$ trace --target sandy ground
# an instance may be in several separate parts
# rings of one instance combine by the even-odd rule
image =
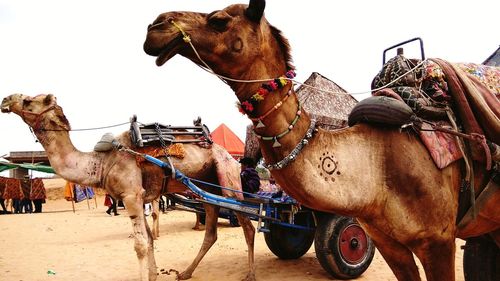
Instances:
[[[94,200],[75,204],[76,212],[73,212],[71,203],[63,199],[47,200],[42,213],[34,214],[0,215],[0,280],[6,281],[59,280],[77,280],[82,281],[107,280],[111,281],[138,280],[138,265],[131,236],[131,224],[125,210],[119,208],[120,216],[109,216],[105,213],[104,198],[101,194],[97,198],[97,208]],[[181,271],[189,265],[196,254],[203,239],[204,232],[192,230],[195,218],[193,213],[175,210],[160,215],[160,238],[155,243],[155,255],[159,271],[173,269]],[[241,228],[229,226],[228,220],[220,219],[219,224],[218,240],[202,261],[193,275],[192,281],[229,280],[241,280],[247,273],[247,252]],[[283,280],[332,280],[315,258],[314,246],[300,259],[288,261],[277,259],[266,246],[263,234],[257,233],[255,247],[256,273],[257,279],[274,281]],[[369,268],[358,280],[396,280],[378,252]],[[461,240],[457,240],[456,269],[457,281],[463,281]],[[160,274],[157,280],[175,280],[175,276]],[[55,275],[48,274],[49,270],[55,271]],[[148,218],[151,226],[151,217]]]

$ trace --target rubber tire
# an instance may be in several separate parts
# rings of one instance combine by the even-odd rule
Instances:
[[[363,100],[356,104],[349,114],[348,119],[348,125],[352,126],[358,123],[379,124],[386,125],[393,125],[400,126],[411,122],[411,119],[414,114],[411,108],[402,101],[390,97],[382,96],[372,96]]]
[[[264,233],[265,241],[268,247],[278,258],[287,260],[300,258],[310,249],[312,244],[314,241],[315,232],[306,230],[289,227],[277,224],[271,223],[269,227],[270,232]],[[295,225],[308,226],[313,222],[312,212],[303,212],[295,215]]]
[[[337,279],[351,279],[359,277],[369,266],[375,254],[375,247],[372,241],[361,228],[355,219],[336,215],[324,215],[320,221],[316,231],[315,246],[316,255],[322,267],[333,277]],[[366,250],[360,260],[353,263],[345,259],[341,252],[341,234],[350,226],[358,226],[365,236],[366,240]]]
[[[500,280],[500,248],[488,237],[475,237],[467,239],[464,247],[463,262],[464,277],[465,281],[495,281]]]

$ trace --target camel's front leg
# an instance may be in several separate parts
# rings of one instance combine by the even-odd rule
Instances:
[[[255,276],[254,253],[254,246],[255,232],[255,228],[248,217],[239,213],[236,213],[237,218],[243,230],[248,249],[248,259],[249,271],[247,275],[243,281],[255,281]]]
[[[432,242],[424,242],[416,247],[415,252],[421,262],[425,272],[427,281],[433,281],[444,280],[455,281],[455,250],[456,246],[454,237],[450,237],[447,241],[438,241],[431,239],[428,240]]]
[[[157,240],[159,236],[159,217],[160,213],[159,208],[159,199],[156,199],[152,201],[152,216],[153,220],[152,231],[152,236],[154,240]]]
[[[219,210],[220,208],[214,205],[204,204],[206,214],[205,229],[205,233],[204,240],[200,249],[196,257],[188,268],[177,276],[179,280],[185,280],[191,278],[192,274],[204,256],[215,242],[217,239],[217,223]]]
[[[413,253],[406,247],[380,231],[377,229],[368,227],[366,224],[363,224],[364,229],[372,239],[376,247],[399,281],[421,281],[417,266],[413,257]]]
[[[157,271],[153,249],[153,240],[151,232],[144,216],[143,203],[141,196],[135,194],[122,198],[132,223],[135,242],[134,247],[139,261],[140,273],[140,281],[147,281],[145,280],[153,281],[157,279]]]

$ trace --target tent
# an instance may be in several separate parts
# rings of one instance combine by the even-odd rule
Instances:
[[[23,168],[29,170],[33,170],[48,173],[55,173],[55,172],[51,166],[44,165],[40,164],[32,164],[26,163],[20,164],[8,162],[0,162],[0,172],[7,170],[18,168]]]
[[[238,136],[233,132],[223,123],[217,127],[211,134],[212,140],[219,145],[225,148],[233,157],[237,159],[243,157],[244,148],[244,144]]]
[[[495,52],[486,59],[483,63],[485,65],[500,67],[500,46]]]

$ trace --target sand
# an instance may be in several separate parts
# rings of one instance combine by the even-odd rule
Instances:
[[[6,281],[59,280],[75,280],[82,281],[107,280],[111,281],[138,280],[138,262],[133,248],[132,229],[126,210],[119,208],[120,216],[110,216],[105,213],[104,199],[103,195],[97,195],[97,208],[95,201],[75,203],[76,212],[73,212],[71,203],[62,199],[49,199],[43,207],[43,213],[33,214],[0,215],[0,280]],[[204,232],[192,230],[195,219],[194,213],[176,210],[160,215],[160,237],[155,242],[155,256],[159,271],[173,269],[181,271],[189,265],[197,253],[203,239]],[[192,281],[229,280],[240,280],[245,277],[247,270],[247,252],[241,228],[231,227],[227,219],[219,219],[218,240],[202,261],[192,277]],[[313,246],[302,258],[295,260],[280,260],[272,254],[265,243],[263,233],[257,233],[255,245],[256,275],[258,280],[274,281],[283,280],[291,281],[324,280],[332,280],[317,261]],[[367,271],[358,280],[396,280],[389,268],[377,251],[374,259]],[[457,281],[464,280],[462,269],[462,251],[460,247],[464,242],[457,239],[456,268]],[[175,276],[160,274],[157,280],[175,280]],[[47,274],[51,270],[56,274]],[[152,218],[148,217],[150,225]]]

